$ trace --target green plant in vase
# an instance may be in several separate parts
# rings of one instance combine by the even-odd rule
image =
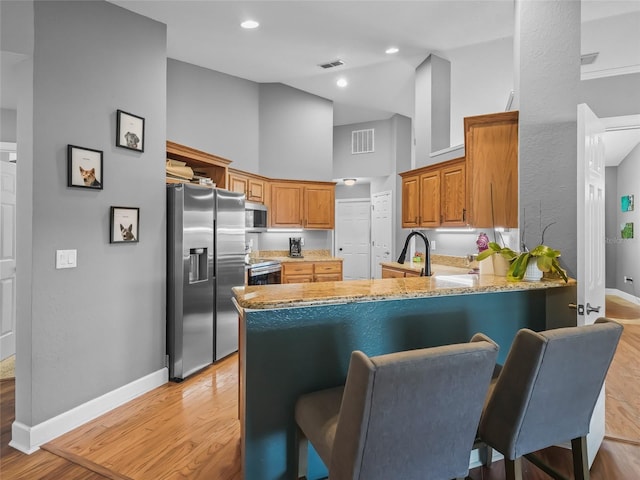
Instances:
[[[558,259],[562,253],[558,250],[552,249],[551,247],[541,244],[529,251],[518,254],[512,262],[508,271],[507,278],[513,281],[520,281],[524,278],[527,267],[531,259],[535,259],[538,267],[542,272],[550,272],[559,276],[566,282],[568,282],[568,278],[565,270],[560,265]]]
[[[519,255],[514,251],[508,247],[501,247],[498,243],[494,242],[489,242],[488,248],[482,251],[478,255],[477,260],[480,261],[485,259],[495,254],[499,254],[500,255],[510,262]]]

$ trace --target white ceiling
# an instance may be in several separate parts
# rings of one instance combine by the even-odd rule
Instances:
[[[413,117],[414,69],[432,52],[446,57],[446,52],[465,46],[513,36],[513,0],[454,0],[368,1],[303,0],[291,1],[260,0],[256,1],[179,0],[109,0],[114,4],[167,24],[167,53],[172,58],[257,82],[280,82],[334,101],[334,124],[339,125],[387,118],[395,113]],[[582,21],[586,21],[640,11],[640,0],[582,0]],[[10,109],[12,83],[5,75],[19,58],[2,52],[2,106]],[[249,17],[261,23],[257,30],[244,30],[238,25]],[[340,58],[346,65],[325,71],[317,65]],[[348,77],[349,87],[340,90],[334,83],[339,76]],[[393,56],[383,53],[391,45],[401,50]]]

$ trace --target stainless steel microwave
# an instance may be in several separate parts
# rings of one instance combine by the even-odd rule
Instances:
[[[245,202],[245,208],[246,222],[245,224],[247,232],[262,232],[267,230],[267,208],[263,204],[252,202]]]

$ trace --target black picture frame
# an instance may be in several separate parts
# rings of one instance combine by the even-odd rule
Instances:
[[[67,147],[67,187],[84,188],[98,190],[102,190],[104,186],[103,171],[103,151],[92,149],[69,144]]]
[[[110,206],[110,243],[139,243],[139,208],[135,207]]]
[[[117,110],[116,115],[117,119],[116,134],[116,146],[140,152],[144,152],[145,120],[144,118],[121,110]]]

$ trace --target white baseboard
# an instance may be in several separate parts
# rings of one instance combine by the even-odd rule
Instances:
[[[57,437],[74,429],[121,405],[168,382],[168,368],[161,369],[67,411],[37,425],[31,427],[17,421],[12,423],[12,440],[8,445],[24,453],[30,454],[38,450],[41,445],[50,441]]]
[[[618,296],[628,301],[640,304],[640,298],[620,290],[607,288],[606,290],[605,288],[605,294]]]

